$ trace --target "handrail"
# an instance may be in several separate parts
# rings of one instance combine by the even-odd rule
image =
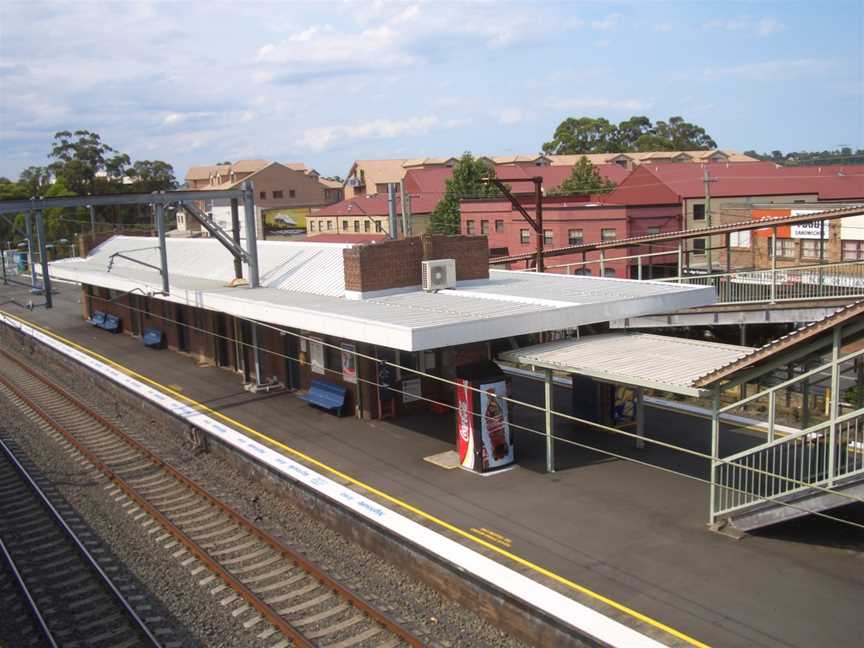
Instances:
[[[864,267],[864,260],[857,260],[853,261],[844,261],[810,265],[777,267],[776,269],[768,268],[756,268],[745,270],[733,271],[726,273],[688,275],[680,277],[671,277],[659,278],[654,281],[660,282],[678,282],[696,280],[703,280],[726,277],[733,277],[744,274],[761,273],[778,273],[803,270],[814,270],[834,268],[847,265]]]

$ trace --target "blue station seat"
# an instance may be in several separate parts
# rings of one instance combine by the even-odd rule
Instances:
[[[163,347],[163,335],[162,330],[155,328],[148,328],[143,331],[142,339],[145,346],[150,348],[159,349]]]
[[[98,311],[93,311],[90,318],[86,320],[89,324],[100,327],[104,326],[106,315],[104,312]]]
[[[343,387],[322,379],[314,379],[307,394],[299,397],[310,404],[342,416],[344,412],[347,396],[347,389]]]
[[[116,333],[120,331],[121,325],[121,321],[118,316],[109,314],[105,316],[104,323],[99,326],[107,331],[112,333]]]

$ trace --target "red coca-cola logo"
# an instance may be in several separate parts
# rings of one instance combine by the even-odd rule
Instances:
[[[465,443],[469,443],[470,433],[470,429],[468,421],[468,405],[466,401],[461,400],[458,404],[459,430],[459,434],[461,438]]]

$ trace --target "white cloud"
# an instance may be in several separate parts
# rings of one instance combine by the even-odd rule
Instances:
[[[673,26],[669,23],[660,23],[654,25],[652,29],[656,32],[665,33],[673,31]]]
[[[590,25],[592,29],[600,31],[607,31],[615,29],[618,25],[621,14],[614,13],[601,20],[597,20],[591,21]]]
[[[830,61],[815,59],[794,59],[749,63],[720,67],[706,68],[703,72],[703,79],[711,81],[721,79],[738,79],[754,81],[785,81],[807,77],[821,76],[835,68],[835,64]]]
[[[553,108],[567,110],[601,110],[605,109],[614,110],[644,110],[652,105],[648,102],[633,98],[619,99],[595,98],[571,98],[553,101],[551,105]]]
[[[524,110],[517,108],[510,108],[502,109],[494,113],[497,117],[500,124],[505,125],[513,125],[522,122],[526,116]]]
[[[403,35],[385,24],[353,33],[340,32],[329,25],[314,25],[290,34],[287,38],[277,43],[268,43],[258,48],[256,55],[256,62],[282,65],[289,64],[299,64],[347,65],[365,69],[375,67],[412,64],[417,60],[402,47]]]
[[[784,30],[786,26],[773,17],[764,17],[757,19],[747,16],[728,19],[715,19],[703,23],[703,29],[739,32],[745,32],[764,37],[772,35]]]
[[[307,128],[303,130],[300,145],[307,149],[320,152],[329,149],[333,143],[362,139],[388,139],[406,136],[422,135],[438,128],[452,128],[462,124],[461,120],[450,120],[444,124],[435,116],[428,115],[412,117],[400,120],[391,120],[381,119],[360,121],[349,124]]]

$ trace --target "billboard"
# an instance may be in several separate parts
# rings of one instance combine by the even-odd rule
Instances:
[[[513,446],[510,436],[507,401],[503,399],[507,394],[507,386],[505,380],[479,385],[480,393],[480,404],[482,433],[481,437],[483,446],[482,457],[484,471],[504,466],[514,462]]]
[[[288,208],[274,209],[265,211],[263,215],[265,224],[268,228],[277,229],[301,229],[305,230],[307,225],[306,220],[310,212],[310,208],[305,207],[301,208]]]

